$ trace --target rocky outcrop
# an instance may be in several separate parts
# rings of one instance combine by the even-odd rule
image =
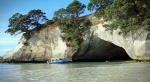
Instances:
[[[98,61],[113,60],[121,60],[130,59],[130,58],[127,54],[124,49],[113,44],[109,42],[103,40],[96,36],[92,35],[92,37],[91,37],[87,35],[86,39],[81,45],[77,52],[72,56],[74,57],[72,57],[74,61]]]
[[[115,30],[111,33],[112,32],[105,30],[107,29],[102,26],[104,24],[98,24],[98,25],[93,27],[92,29],[94,29],[94,35],[104,40],[112,43],[118,46],[123,48],[132,59],[145,60],[150,60],[150,40],[148,39],[149,37],[150,32],[146,31],[142,29],[140,29],[135,32],[130,32],[126,35],[121,35],[119,34],[120,30],[120,29]]]
[[[66,45],[65,44],[61,39],[60,34],[60,30],[55,26],[51,26],[52,25],[48,26],[49,27],[43,29],[38,32],[34,32],[32,33],[32,37],[28,40],[25,39],[23,35],[22,39],[19,42],[17,46],[12,50],[6,53],[3,57],[5,60],[5,61],[22,62],[40,62],[49,60],[52,57],[58,57],[62,58],[64,57],[64,53],[66,49]]]
[[[130,32],[126,35],[120,34],[120,29],[115,29],[117,30],[111,31],[108,30],[104,27],[102,26],[105,24],[109,24],[112,22],[104,22],[104,20],[102,19],[98,19],[94,17],[90,17],[92,18],[88,18],[92,21],[92,23],[96,25],[91,26],[90,30],[85,34],[85,39],[81,45],[80,46],[78,50],[73,56],[73,60],[85,60],[90,59],[94,60],[98,59],[102,60],[113,59],[129,59],[129,57],[136,60],[150,60],[150,32],[143,29],[140,29],[133,32],[132,31]]]
[[[38,32],[34,32],[32,33],[32,37],[28,40],[26,40],[23,36],[22,38],[14,49],[6,53],[3,57],[5,61],[28,61],[26,62],[35,61],[46,61],[50,59],[52,57],[71,59],[75,61],[84,61],[103,60],[120,59],[118,60],[125,59],[129,59],[131,58],[137,60],[150,60],[150,32],[146,31],[142,29],[138,30],[135,32],[130,32],[126,35],[122,35],[118,33],[121,31],[117,29],[112,32],[103,27],[103,25],[107,23],[108,24],[112,22],[104,22],[101,18],[100,20],[94,17],[89,18],[93,24],[89,30],[85,33],[84,40],[79,47],[67,47],[65,43],[65,42],[62,41],[61,37],[61,33],[59,29],[55,26],[50,25],[46,28],[44,28]]]

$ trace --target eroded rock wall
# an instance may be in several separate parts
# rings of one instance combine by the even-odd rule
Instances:
[[[25,61],[29,62],[32,61],[34,62],[39,61],[46,61],[50,59],[52,57],[58,57],[63,58],[64,56],[65,51],[67,47],[66,46],[66,45],[62,40],[60,36],[60,30],[56,27],[48,27],[43,29],[38,32],[32,33],[32,35],[30,39],[26,41],[26,40],[23,36],[22,38],[19,42],[17,46],[13,49],[12,50],[7,52],[3,57],[5,60],[6,61],[24,62]],[[25,45],[23,44],[26,43]]]
[[[112,32],[106,29],[106,28],[102,25],[112,23],[110,22],[105,22],[101,19],[98,19],[92,16],[91,18],[89,15],[89,18],[93,24],[90,28],[85,34],[84,39],[80,46],[72,47],[67,47],[65,43],[65,42],[62,41],[61,37],[61,33],[57,26],[50,26],[32,34],[31,38],[27,41],[23,36],[16,47],[10,51],[9,51],[3,56],[4,60],[9,61],[46,61],[53,57],[60,58],[72,59],[75,61],[86,60],[105,60],[118,59],[118,60],[131,58],[137,60],[150,60],[150,32],[142,29],[140,29],[135,32],[130,32],[126,35],[119,34],[120,30],[121,29],[117,29]],[[26,43],[26,45],[23,44]]]
[[[127,34],[128,35],[119,34],[120,30],[121,29],[117,29],[115,30],[111,33],[112,32],[105,29],[107,28],[103,27],[103,24],[99,24],[95,26],[94,25],[91,29],[93,30],[93,35],[94,35],[104,40],[112,43],[118,46],[123,48],[132,59],[145,60],[150,60],[150,43],[149,36],[150,32],[143,29],[140,29],[136,31],[132,31]]]
[[[86,35],[84,39],[85,39],[80,46],[78,50],[73,56],[74,57],[72,57],[74,61],[98,61],[113,60],[117,60],[130,59],[130,57],[129,57],[124,49],[120,47],[115,45],[110,42],[105,41],[94,35],[93,36],[94,31],[88,31],[86,34]]]

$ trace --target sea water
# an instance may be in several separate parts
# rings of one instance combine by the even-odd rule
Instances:
[[[0,64],[0,82],[150,82],[150,63],[146,63],[130,62],[75,62],[77,63],[58,64],[45,64],[47,63],[39,64],[28,63],[12,64]]]

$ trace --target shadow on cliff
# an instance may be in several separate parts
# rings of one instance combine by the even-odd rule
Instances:
[[[115,60],[131,60],[131,59],[123,48],[120,47],[115,45],[114,44],[103,40],[97,37],[98,36],[94,36],[91,38],[85,39],[87,40],[83,42],[77,52],[72,56],[72,60],[78,62],[84,62],[99,61],[108,61],[112,60],[110,61]]]

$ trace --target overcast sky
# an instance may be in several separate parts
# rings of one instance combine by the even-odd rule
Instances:
[[[45,12],[47,17],[49,18],[47,19],[52,19],[54,12],[61,8],[65,8],[74,0],[0,0],[0,56],[4,55],[6,52],[12,49],[16,46],[18,42],[21,37],[21,35],[14,36],[10,36],[10,34],[6,34],[5,32],[7,28],[8,30],[8,20],[13,14],[18,13],[22,14],[26,14],[31,10],[36,9],[40,9],[44,12]],[[90,0],[78,0],[82,3],[86,5],[88,4]],[[91,12],[86,11],[85,14],[89,14]]]

